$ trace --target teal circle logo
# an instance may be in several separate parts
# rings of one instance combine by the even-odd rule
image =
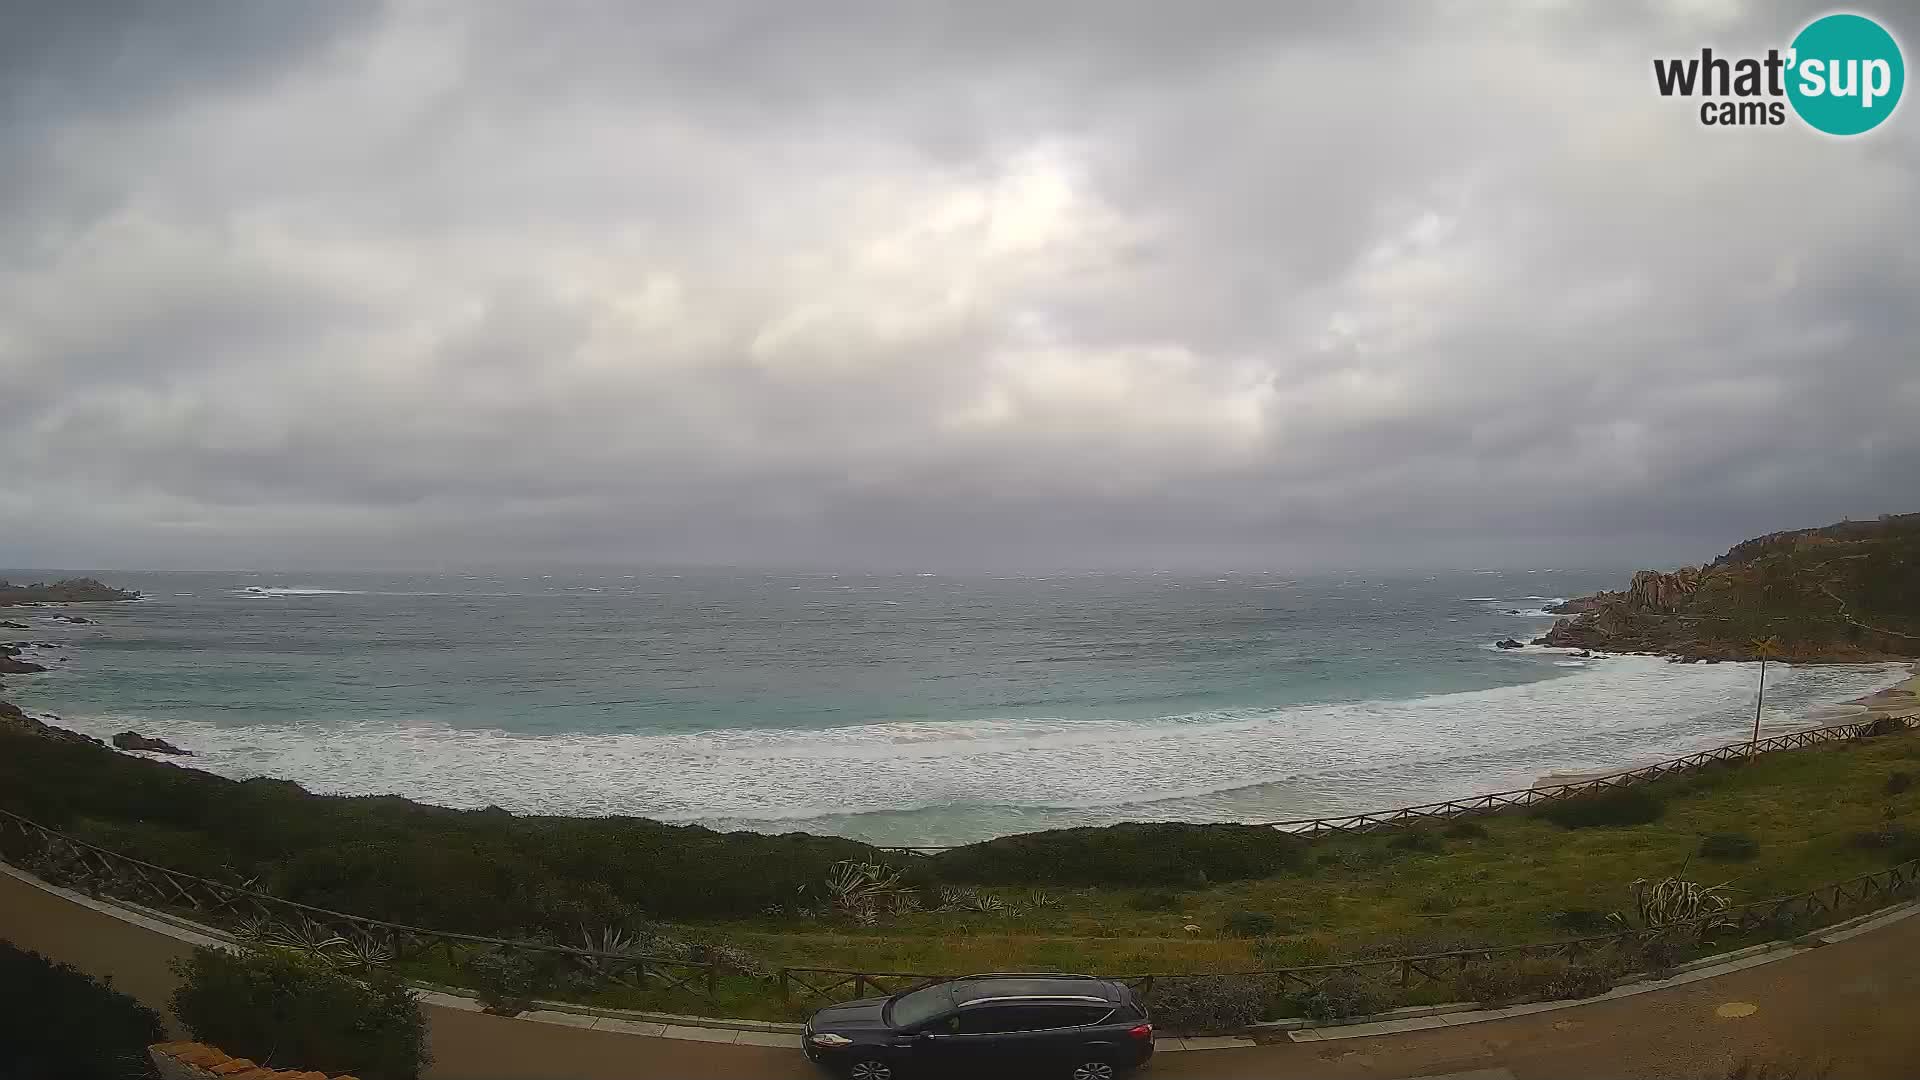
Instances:
[[[1787,93],[1795,112],[1811,127],[1831,135],[1846,136],[1860,134],[1879,126],[1897,107],[1904,85],[1904,64],[1900,48],[1891,34],[1872,19],[1847,12],[1820,17],[1801,30],[1791,44]]]

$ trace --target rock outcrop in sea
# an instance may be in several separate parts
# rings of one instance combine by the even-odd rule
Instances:
[[[92,578],[71,578],[58,581],[16,585],[0,579],[0,606],[30,606],[49,603],[68,603],[126,601],[141,599],[138,592],[118,589]]]
[[[120,750],[149,752],[173,755],[192,756],[192,752],[178,747],[164,740],[131,731],[116,733],[111,738],[112,745]]]

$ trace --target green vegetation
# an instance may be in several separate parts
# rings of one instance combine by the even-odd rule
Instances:
[[[351,978],[318,957],[280,949],[258,949],[237,953],[200,947],[176,966],[182,981],[171,1002],[173,1011],[199,1040],[267,1067],[356,1075],[365,1080],[416,1080],[426,1064],[425,1022],[414,995],[395,974],[376,970]]]
[[[1633,786],[1573,797],[1542,804],[1535,808],[1534,815],[1569,829],[1642,825],[1658,820],[1665,812],[1665,805],[1657,793],[1644,786]]]
[[[1324,1022],[1371,1015],[1391,1007],[1394,998],[1387,988],[1370,979],[1351,973],[1340,973],[1330,977],[1317,987],[1300,996],[1301,1011],[1309,1018]]]
[[[53,963],[38,954],[0,940],[0,1078],[24,1080],[138,1080],[156,1075],[145,1049],[166,1038],[158,1016],[131,998],[67,965]]]
[[[1598,996],[1611,988],[1618,971],[1591,963],[1576,963],[1563,958],[1525,958],[1470,968],[1462,976],[1458,984],[1464,999],[1488,1008],[1498,1008],[1521,1000],[1542,999],[1576,999]]]
[[[1228,915],[1224,921],[1223,931],[1230,936],[1245,938],[1265,937],[1274,933],[1279,922],[1272,913],[1249,911],[1237,911]]]
[[[1155,823],[1068,829],[1006,837],[940,854],[935,860],[941,880],[1000,885],[1025,884],[1128,886],[1149,884],[1194,886],[1264,877],[1301,864],[1307,843],[1298,837],[1263,826],[1228,824],[1198,825]]]
[[[1153,1018],[1162,1029],[1202,1035],[1236,1033],[1257,1022],[1275,1015],[1277,996],[1272,980],[1258,977],[1230,977],[1215,979],[1167,982],[1155,988],[1152,998]]]
[[[1757,855],[1759,845],[1750,836],[1739,832],[1720,832],[1703,837],[1698,849],[1698,854],[1705,858],[1738,861],[1751,859]]]
[[[0,578],[0,607],[22,604],[115,601],[138,600],[140,593],[114,588],[92,578],[75,578],[46,583],[15,585]]]
[[[935,973],[1064,968],[1119,975],[1243,971],[1607,933],[1609,913],[1636,910],[1631,881],[1677,875],[1718,834],[1751,837],[1757,849],[1702,875],[1736,903],[1789,894],[1920,857],[1920,788],[1888,795],[1886,777],[1920,767],[1920,736],[1888,735],[1722,764],[1645,785],[1419,831],[1303,838],[1255,827],[1142,825],[1018,836],[928,857],[905,857],[837,838],[721,833],[636,819],[564,819],[430,808],[396,798],[348,799],[312,796],[283,781],[236,782],[83,744],[0,732],[0,806],[92,842],[219,880],[257,879],[259,887],[302,902],[424,926],[500,936],[540,935],[575,946],[611,927],[652,955],[730,957],[713,1005],[668,989],[590,989],[549,972],[494,972],[477,952],[408,959],[407,976],[448,985],[490,984],[504,1007],[549,994],[606,1006],[790,1017],[818,1003],[802,995],[783,1005],[772,983],[740,972],[789,966]],[[1371,986],[1326,988],[1313,1007],[1335,1011],[1363,998]],[[1732,940],[1663,944],[1668,962],[1696,947],[1733,947]],[[850,890],[843,905],[827,882],[836,872]],[[1453,987],[1394,1001],[1443,1000]],[[37,867],[30,850],[7,851]]]

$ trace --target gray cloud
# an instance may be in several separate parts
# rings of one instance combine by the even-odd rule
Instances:
[[[1428,6],[1114,3],[1001,4],[313,5],[267,18],[246,5],[41,6],[0,21],[0,521],[0,562],[21,565],[423,565],[534,560],[1097,565],[1412,565],[1696,558],[1760,530],[1917,507],[1920,153],[1911,104],[1871,137],[1837,142],[1797,128],[1710,129],[1651,89],[1652,56],[1780,44],[1819,7],[1717,0],[1581,5],[1512,2]]]

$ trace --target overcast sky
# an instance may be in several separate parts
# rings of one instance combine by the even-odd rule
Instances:
[[[1920,130],[1912,101],[1869,137],[1831,140],[1801,126],[1703,129],[1694,106],[1653,92],[1652,57],[1781,47],[1823,3],[1288,2],[806,3],[45,3],[0,4],[0,565],[40,567],[432,567],[464,564],[718,562],[895,566],[1475,566],[1700,560],[1755,532],[1920,507]],[[1920,15],[1888,2],[1873,11],[1915,51]]]

